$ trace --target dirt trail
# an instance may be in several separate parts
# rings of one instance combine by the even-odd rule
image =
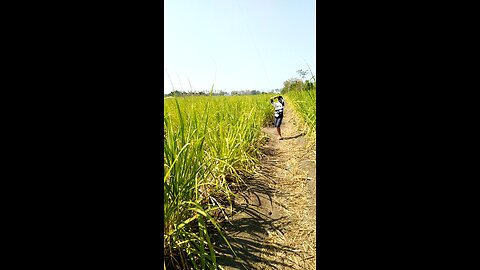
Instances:
[[[216,241],[217,249],[225,251],[217,259],[221,268],[230,270],[235,269],[316,269],[316,161],[315,145],[308,140],[300,128],[299,119],[287,105],[281,129],[284,140],[278,140],[275,127],[269,127],[262,129],[269,137],[269,141],[262,149],[265,155],[260,161],[257,173],[251,178],[246,180],[234,202],[233,215],[230,220],[222,225],[227,233],[227,237],[237,254],[235,258],[222,241]]]

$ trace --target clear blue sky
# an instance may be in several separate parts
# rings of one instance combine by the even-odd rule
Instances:
[[[165,0],[164,5],[164,93],[172,92],[172,83],[175,90],[184,91],[198,91],[210,89],[215,82],[214,90],[221,90],[229,92],[236,90],[257,90],[264,91],[283,87],[283,82],[289,78],[298,77],[297,69],[308,70],[307,63],[316,77],[315,10],[315,0]]]

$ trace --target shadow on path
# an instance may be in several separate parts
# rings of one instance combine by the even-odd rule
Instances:
[[[265,178],[271,168],[267,166],[262,168],[262,174],[251,178],[245,179],[244,192],[238,194],[233,205],[233,215],[231,218],[231,223],[225,221],[222,225],[227,239],[235,252],[237,256],[235,257],[229,247],[219,235],[215,231],[212,238],[216,239],[215,248],[218,252],[217,262],[224,269],[230,270],[237,269],[259,269],[261,264],[261,269],[282,269],[290,266],[272,255],[280,253],[289,255],[296,254],[290,247],[271,243],[268,240],[269,237],[283,237],[283,228],[288,228],[290,224],[284,217],[280,216],[278,209],[283,206],[272,201],[275,190],[269,187],[267,182],[274,180]]]
[[[276,139],[276,131],[269,128],[264,128],[264,132],[270,135],[265,145],[260,148],[264,156],[259,164],[261,169],[252,177],[245,179],[243,184],[239,186],[237,195],[232,206],[232,213],[229,217],[229,221],[223,221],[222,226],[225,236],[235,252],[236,257],[215,230],[212,231],[217,253],[217,261],[220,267],[226,270],[249,269],[289,269],[295,264],[288,259],[295,256],[301,257],[300,250],[280,244],[285,242],[284,234],[290,228],[295,226],[284,214],[285,206],[280,203],[276,203],[272,198],[283,194],[280,190],[271,188],[280,180],[276,175],[279,166],[283,166],[283,151]],[[283,141],[305,136],[305,131],[296,135],[284,137]]]
[[[298,138],[299,137],[305,135],[305,133],[300,133],[300,134],[293,136],[285,137],[284,136],[282,140],[286,140]]]
[[[249,187],[247,194],[243,194],[238,200],[243,202],[234,204],[233,209],[234,215],[230,223],[224,222],[223,227],[227,239],[235,252],[237,256],[235,257],[229,247],[219,235],[214,235],[216,250],[220,251],[217,261],[223,269],[259,269],[259,264],[268,269],[278,269],[290,266],[278,260],[271,259],[273,254],[278,254],[279,251],[285,254],[296,253],[290,247],[266,242],[268,237],[280,237],[283,233],[281,228],[286,228],[290,226],[284,217],[276,217],[276,213],[272,213],[274,206],[271,197],[274,190],[267,187],[259,181],[251,179],[247,182]]]

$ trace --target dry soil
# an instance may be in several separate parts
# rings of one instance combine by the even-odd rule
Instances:
[[[269,138],[266,145],[262,149],[264,155],[260,160],[257,171],[253,177],[246,179],[237,191],[232,212],[228,222],[223,222],[223,227],[227,233],[227,238],[237,253],[235,257],[222,240],[215,240],[217,249],[223,251],[217,259],[222,269],[316,269],[316,161],[315,142],[307,138],[298,116],[287,106],[281,128],[284,139],[279,141],[275,126],[267,127],[262,130]]]

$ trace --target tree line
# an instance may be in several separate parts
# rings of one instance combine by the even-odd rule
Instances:
[[[310,79],[305,79],[309,71],[300,69],[296,71],[300,78],[291,78],[283,82],[283,88],[279,89],[273,89],[267,92],[263,91],[253,90],[245,90],[231,91],[231,93],[221,90],[216,90],[212,92],[213,97],[214,96],[239,95],[256,95],[266,93],[280,93],[284,94],[293,91],[301,91],[316,90],[316,80],[312,73]],[[206,96],[210,95],[210,90],[196,91],[190,91],[188,92],[175,90],[170,93],[164,95],[165,97],[170,96]]]
[[[312,73],[312,78],[308,79],[305,79],[308,72],[305,70],[299,69],[301,70],[297,70],[297,72],[301,78],[292,78],[285,81],[283,82],[284,86],[281,90],[282,95],[291,91],[305,91],[312,90],[316,89],[316,80]]]
[[[276,90],[271,90],[268,92],[264,92],[257,90],[245,90],[233,91],[230,93],[220,90],[213,91],[212,94],[214,96],[238,95],[256,95],[266,93],[276,93],[280,92],[280,89],[274,89]],[[188,92],[175,90],[167,94],[164,94],[165,97],[170,96],[206,96],[210,95],[210,91],[209,90],[199,91],[192,91]]]

